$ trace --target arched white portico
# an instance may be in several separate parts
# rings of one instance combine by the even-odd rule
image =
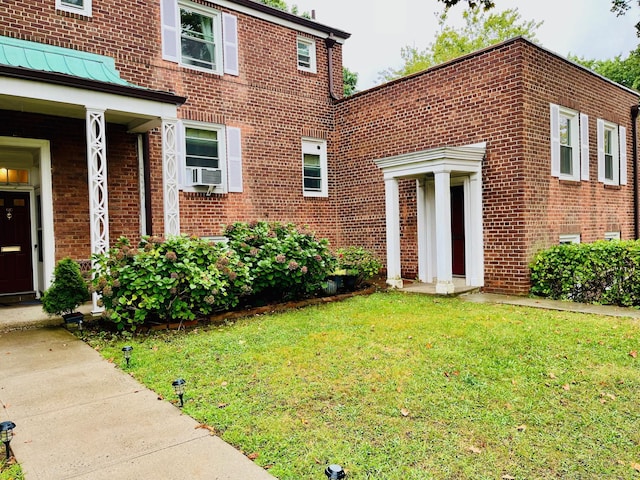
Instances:
[[[461,198],[464,204],[464,229],[466,240],[464,244],[464,265],[466,286],[484,286],[484,263],[482,209],[482,163],[486,150],[486,143],[461,147],[444,147],[375,160],[376,165],[384,171],[386,206],[387,284],[397,288],[402,288],[401,269],[401,250],[399,192],[398,179],[416,179],[417,197],[418,279],[423,282],[436,284],[436,292],[442,294],[454,293],[452,258],[452,217],[451,186],[462,187]]]

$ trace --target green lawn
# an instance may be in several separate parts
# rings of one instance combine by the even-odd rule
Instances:
[[[130,373],[170,401],[174,398],[170,381],[181,376],[187,381],[184,412],[207,426],[281,479],[321,479],[327,463],[340,463],[347,471],[349,479],[441,479],[640,478],[640,359],[633,353],[639,349],[640,325],[639,321],[498,305],[478,305],[459,300],[395,293],[381,293],[320,306],[245,319],[228,325],[109,341],[98,334],[89,340],[104,356],[123,366],[121,347],[126,343],[134,346]]]

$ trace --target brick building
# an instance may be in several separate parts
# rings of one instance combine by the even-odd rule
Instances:
[[[515,39],[409,77],[342,99],[342,46],[350,34],[249,0],[53,0],[20,2],[7,0],[0,8],[0,295],[40,292],[48,286],[55,262],[66,255],[84,261],[122,235],[134,238],[147,234],[191,234],[209,237],[219,236],[224,223],[265,219],[307,224],[335,246],[364,244],[386,258],[389,283],[399,286],[401,276],[435,283],[439,292],[451,292],[454,275],[489,291],[524,293],[528,290],[528,263],[537,249],[562,241],[593,241],[600,238],[636,238],[637,229],[635,92],[625,89],[522,39]]]

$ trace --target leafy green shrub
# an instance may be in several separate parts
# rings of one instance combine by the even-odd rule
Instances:
[[[537,254],[531,265],[531,293],[549,298],[573,300],[577,302],[609,304],[625,306],[640,305],[640,241],[599,241],[591,244],[571,244],[554,246]]]
[[[115,246],[106,254],[94,256],[96,273],[93,283],[95,290],[102,295],[102,302],[105,307],[105,316],[115,323],[119,329],[133,328],[149,319],[170,320],[194,320],[198,314],[205,315],[218,310],[228,309],[238,304],[241,296],[251,292],[251,282],[248,265],[244,264],[236,254],[225,245],[193,237],[177,236],[163,240],[157,237],[144,238],[137,247],[132,247],[126,238],[120,238]]]
[[[229,247],[238,253],[242,259],[250,268],[253,279],[253,294],[267,301],[300,298],[317,292],[322,288],[326,277],[334,267],[334,260],[328,248],[328,241],[324,239],[317,239],[312,231],[298,230],[293,224],[260,221],[251,223],[237,222],[226,227],[224,233],[229,239]]]
[[[78,263],[68,257],[58,261],[54,270],[54,280],[50,288],[45,291],[42,298],[43,310],[50,315],[60,315],[71,313],[81,304],[88,300],[90,296],[88,287],[82,276]]]
[[[344,270],[346,274],[357,276],[356,285],[361,284],[378,274],[382,267],[382,263],[378,257],[372,252],[362,247],[351,246],[336,250],[337,270]]]

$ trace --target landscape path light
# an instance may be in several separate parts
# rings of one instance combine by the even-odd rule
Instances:
[[[331,464],[325,469],[325,474],[329,480],[337,480],[346,478],[346,473],[340,465],[335,464]]]
[[[126,363],[126,366],[129,367],[133,348],[132,346],[124,346],[122,349]]]
[[[186,383],[184,379],[180,378],[178,378],[172,382],[172,385],[176,394],[178,395],[180,402],[179,406],[183,408],[183,397],[185,389],[185,385]]]
[[[9,445],[13,437],[13,429],[17,426],[13,422],[9,421],[5,421],[0,423],[0,440],[5,444],[6,452],[6,459],[9,460],[10,458],[10,449]]]

